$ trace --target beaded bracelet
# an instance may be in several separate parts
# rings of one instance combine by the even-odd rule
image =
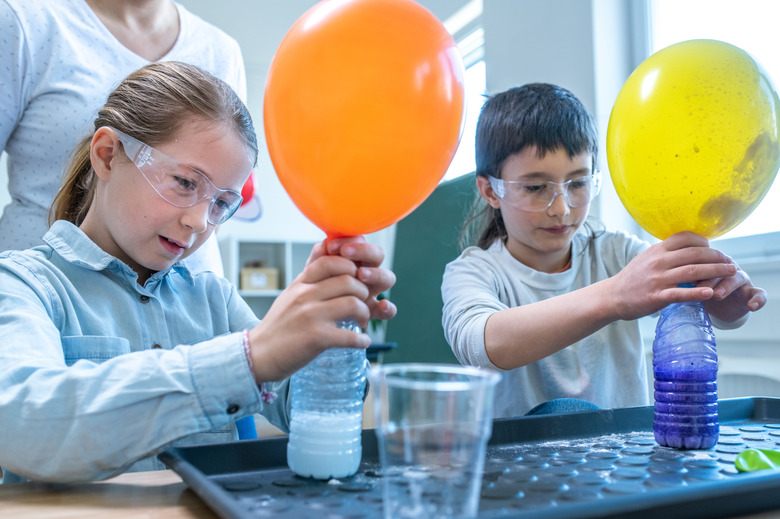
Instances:
[[[251,354],[249,334],[249,330],[245,329],[242,335],[244,351],[245,353],[250,370],[253,370],[253,360]]]
[[[250,370],[253,370],[253,360],[251,354],[249,335],[249,330],[245,329],[242,334],[244,350]],[[274,392],[267,389],[265,381],[259,385],[262,402],[267,404],[272,402],[276,398],[277,394]]]

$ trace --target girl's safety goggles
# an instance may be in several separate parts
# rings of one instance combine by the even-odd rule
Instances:
[[[201,172],[118,130],[110,128],[115,132],[123,146],[124,152],[158,194],[169,203],[177,207],[191,207],[205,199],[210,200],[208,215],[208,222],[214,225],[222,224],[234,214],[241,204],[242,196],[234,191],[217,188],[206,175]]]

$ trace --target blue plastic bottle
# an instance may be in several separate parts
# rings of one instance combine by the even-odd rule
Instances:
[[[656,442],[662,446],[689,449],[705,449],[713,447],[718,442],[719,430],[717,391],[717,362],[716,343],[709,316],[699,302],[671,304],[663,309],[657,323],[655,339],[653,343],[653,363],[655,396],[653,429]]]
[[[365,390],[367,361],[365,350],[338,348],[326,350],[305,367],[294,374],[291,380],[291,419],[287,450],[288,466],[292,471],[301,476],[319,479],[341,478],[353,475],[357,472],[362,456],[362,409]],[[360,332],[359,326],[353,321],[346,321],[338,324],[343,328]]]

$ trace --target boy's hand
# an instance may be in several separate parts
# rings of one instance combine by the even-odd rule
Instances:
[[[700,282],[704,280],[717,279],[727,279],[737,274],[738,268],[728,256],[710,247],[708,241],[700,235],[690,232],[680,232],[659,243],[653,245],[635,258],[620,272],[609,281],[614,284],[612,288],[612,307],[616,316],[621,319],[629,320],[652,314],[673,303],[691,301],[704,301],[712,298],[714,294],[712,287]],[[692,288],[678,286],[685,283],[699,285]]]

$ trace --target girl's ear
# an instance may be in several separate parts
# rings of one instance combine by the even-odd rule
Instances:
[[[500,209],[500,200],[493,189],[487,177],[481,176],[476,176],[477,185],[478,189],[481,195],[489,205],[495,209]]]
[[[121,153],[119,140],[115,133],[109,128],[105,127],[101,127],[94,133],[90,146],[90,158],[93,169],[97,177],[103,180],[108,180],[113,166],[115,163],[114,159]]]

